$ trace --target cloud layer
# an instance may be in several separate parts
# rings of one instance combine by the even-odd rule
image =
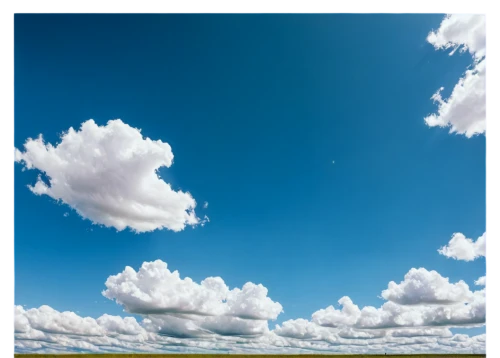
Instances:
[[[328,307],[314,312],[310,320],[298,318],[286,321],[270,330],[267,322],[276,318],[282,310],[282,306],[267,296],[268,292],[264,286],[247,283],[240,289],[229,289],[221,277],[210,277],[198,283],[188,278],[181,278],[178,272],[168,270],[166,262],[145,262],[137,272],[129,266],[124,271],[108,278],[103,295],[122,305],[126,311],[138,314],[143,317],[139,322],[136,318],[104,315],[96,319],[79,316],[72,312],[60,312],[48,306],[26,310],[21,306],[15,306],[15,343],[17,352],[60,352],[161,352],[304,353],[410,353],[427,352],[482,353],[485,349],[485,336],[453,335],[448,328],[479,326],[485,323],[485,289],[471,292],[465,282],[451,283],[436,272],[423,269],[411,269],[399,285],[392,281],[381,295],[388,300],[379,308],[368,306],[360,308],[348,297],[342,297],[338,302],[341,308]]]
[[[424,119],[428,126],[450,127],[450,133],[463,134],[469,138],[477,134],[485,133],[486,129],[486,61],[485,57],[486,51],[486,31],[484,15],[446,15],[437,31],[431,31],[426,40],[437,49],[452,49],[450,56],[458,50],[462,52],[467,51],[472,55],[474,61],[472,67],[466,71],[463,77],[459,79],[448,99],[443,99],[441,95],[442,87],[431,97],[438,105],[437,113],[431,114]]]
[[[458,260],[472,261],[480,257],[485,257],[486,253],[486,233],[485,233],[475,241],[471,239],[467,238],[461,233],[454,233],[451,239],[448,244],[437,250],[441,255]]]
[[[26,310],[20,306],[15,306],[15,341],[16,353],[44,353],[87,352],[101,353],[114,352],[148,352],[163,353],[172,352],[185,353],[189,352],[200,353],[206,352],[217,353],[225,352],[240,353],[329,353],[406,353],[429,352],[484,353],[485,335],[471,337],[462,334],[454,335],[446,328],[434,328],[363,330],[348,328],[339,329],[322,327],[306,320],[293,320],[284,322],[282,326],[277,325],[273,331],[265,331],[258,335],[246,337],[214,334],[192,337],[174,337],[158,333],[147,317],[138,323],[135,318],[104,315],[96,319],[88,317],[81,317],[72,312],[60,312],[47,306]],[[63,322],[70,316],[72,317],[71,324]]]
[[[170,145],[161,141],[143,137],[139,129],[133,128],[118,119],[109,121],[106,126],[99,126],[92,120],[85,121],[77,131],[71,128],[61,136],[61,141],[56,145],[45,143],[41,135],[36,139],[29,138],[24,145],[24,151],[15,150],[15,160],[23,164],[26,169],[36,169],[43,173],[35,184],[29,187],[32,192],[38,195],[47,195],[72,207],[78,214],[94,223],[116,228],[119,232],[127,227],[137,232],[145,232],[164,228],[175,231],[183,230],[187,225],[195,225],[201,222],[195,213],[196,202],[189,192],[176,191],[158,176],[157,170],[162,167],[171,167],[174,158]]]
[[[417,269],[411,269],[405,276],[405,280],[398,285],[394,282],[390,282],[387,290],[382,291],[382,297],[389,300],[379,308],[368,306],[361,309],[348,297],[344,297],[339,300],[339,304],[343,308],[337,309],[332,306],[316,311],[312,316],[312,321],[320,326],[327,327],[361,329],[365,330],[420,327],[471,327],[484,324],[486,315],[485,302],[485,289],[472,292],[463,281],[453,284],[436,272],[421,268]]]

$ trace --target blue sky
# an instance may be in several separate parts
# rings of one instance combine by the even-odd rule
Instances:
[[[57,143],[62,132],[91,118],[100,126],[117,117],[151,139],[170,143],[175,159],[172,167],[159,169],[162,178],[176,190],[189,191],[197,203],[196,214],[211,218],[207,224],[177,232],[165,229],[141,234],[93,225],[66,206],[48,197],[35,195],[26,187],[36,181],[38,171],[22,171],[22,165],[15,163],[15,303],[29,307],[48,305],[60,311],[71,310],[82,316],[125,315],[122,307],[101,296],[107,278],[130,266],[137,270],[143,262],[160,259],[197,283],[208,276],[221,276],[230,288],[242,286],[247,280],[267,286],[270,298],[282,304],[284,311],[270,326],[291,319],[304,318],[348,295],[358,306],[380,306],[384,301],[378,297],[390,281],[400,282],[411,267],[435,270],[454,283],[462,279],[473,289],[475,280],[485,274],[484,258],[469,262],[447,258],[437,252],[457,231],[475,240],[485,232],[485,137],[450,134],[448,128],[428,127],[423,118],[437,110],[430,97],[442,86],[447,97],[472,60],[468,52],[448,56],[450,51],[437,51],[425,40],[430,31],[438,29],[444,15],[323,15],[42,15],[15,15],[15,147],[21,149],[27,138],[43,134],[46,142]]]

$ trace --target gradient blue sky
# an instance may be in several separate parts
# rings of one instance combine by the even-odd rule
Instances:
[[[69,310],[94,317],[104,313],[124,315],[121,307],[101,296],[106,278],[128,265],[137,269],[143,262],[159,259],[198,282],[208,276],[221,276],[231,288],[249,281],[266,285],[271,298],[285,307],[276,324],[291,318],[307,317],[347,295],[360,306],[381,306],[380,293],[391,279],[399,283],[412,266],[435,270],[452,282],[463,279],[473,288],[475,279],[485,274],[484,258],[469,263],[439,256],[437,249],[446,244],[455,231],[475,239],[485,232],[485,136],[450,135],[447,129],[426,127],[423,118],[437,108],[429,98],[443,85],[447,96],[472,59],[467,52],[450,57],[446,51],[436,51],[425,39],[430,30],[437,29],[444,15],[133,15],[102,16],[15,15],[15,146],[20,149],[26,139],[42,133],[48,142],[56,143],[61,132],[92,118],[100,125],[118,117],[148,137],[170,143],[175,157],[174,165],[160,175],[176,189],[188,190],[198,202],[197,213],[211,217],[207,225],[177,233],[166,230],[140,234],[95,226],[46,196],[34,196],[26,186],[35,182],[37,171],[21,172],[22,165],[15,166],[15,303],[35,308],[45,303],[60,311]]]

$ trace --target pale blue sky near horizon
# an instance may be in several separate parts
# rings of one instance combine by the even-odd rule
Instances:
[[[427,127],[423,118],[437,109],[430,98],[442,85],[446,97],[472,60],[469,53],[449,55],[447,51],[436,51],[425,39],[430,30],[437,29],[444,15],[15,15],[15,146],[20,149],[27,138],[42,134],[48,142],[56,143],[60,133],[91,118],[101,125],[116,117],[141,130],[144,136],[171,144],[175,159],[173,166],[159,172],[176,189],[188,190],[197,201],[197,214],[210,216],[210,223],[178,232],[165,230],[139,234],[96,226],[46,196],[34,196],[26,187],[37,179],[37,171],[21,171],[22,166],[15,163],[15,303],[29,307],[50,306],[60,311],[68,310],[94,318],[105,313],[125,315],[121,307],[100,295],[107,277],[130,266],[137,270],[144,261],[163,260],[174,270],[198,282],[209,276],[221,276],[232,289],[249,281],[267,286],[270,298],[283,304],[284,312],[271,325],[295,318],[309,318],[314,311],[337,303],[342,296],[349,296],[359,306],[383,304],[380,294],[390,281],[400,282],[411,267],[435,270],[452,282],[462,279],[474,290],[474,280],[485,274],[484,257],[468,263],[447,258],[436,252],[458,231],[475,240],[485,232],[485,135],[467,137],[448,133],[448,129]]]

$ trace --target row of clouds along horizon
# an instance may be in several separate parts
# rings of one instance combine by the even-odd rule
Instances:
[[[437,272],[412,268],[400,283],[390,282],[380,295],[386,302],[379,307],[368,306],[360,308],[347,296],[340,298],[338,307],[331,306],[314,312],[309,319],[288,320],[270,330],[268,322],[276,319],[283,310],[282,306],[268,297],[268,290],[262,285],[248,283],[239,288],[229,289],[221,278],[209,277],[198,284],[187,278],[181,279],[177,271],[171,272],[163,261],[145,262],[138,271],[128,267],[122,272],[108,278],[103,295],[121,305],[126,312],[143,317],[139,322],[136,318],[105,315],[98,318],[81,317],[72,312],[60,312],[48,306],[26,310],[21,306],[15,306],[15,344],[17,352],[128,352],[133,351],[156,352],[290,352],[408,353],[417,352],[485,352],[485,334],[472,337],[461,334],[452,334],[450,328],[483,326],[485,322],[485,288],[472,291],[464,281],[452,283]],[[195,211],[197,203],[190,193],[174,189],[158,176],[158,169],[173,165],[174,154],[168,143],[143,137],[139,129],[133,128],[118,119],[99,127],[92,119],[84,122],[79,130],[70,129],[62,135],[58,145],[46,144],[41,136],[26,141],[23,151],[16,149],[15,160],[24,165],[24,169],[35,169],[43,173],[30,189],[35,195],[46,195],[69,206],[83,218],[95,224],[122,230],[128,228],[137,233],[166,229],[177,231],[209,222],[208,217],[199,218]],[[470,15],[453,15],[445,17],[438,30],[431,32],[426,40],[437,49],[468,51],[473,56],[473,62],[456,85],[448,99],[442,99],[440,88],[432,98],[438,105],[438,112],[425,118],[425,123],[430,126],[449,127],[451,133],[463,134],[467,137],[485,133],[485,35],[484,16]],[[440,254],[453,259],[469,261],[485,256],[485,234],[474,242],[457,232],[447,244],[438,250]],[[479,286],[486,286],[484,275],[474,282]]]
[[[15,346],[17,352],[145,352],[285,352],[290,353],[313,352],[329,352],[370,353],[396,352],[400,353],[427,352],[482,353],[485,349],[485,334],[472,337],[462,334],[452,334],[450,328],[478,327],[485,325],[485,288],[472,291],[464,281],[452,283],[437,272],[412,268],[399,283],[391,281],[381,295],[385,302],[379,307],[367,306],[360,308],[347,296],[340,298],[336,307],[332,305],[314,312],[309,319],[291,319],[269,330],[269,322],[275,320],[284,308],[269,297],[267,287],[249,282],[238,288],[230,289],[220,277],[208,277],[199,283],[181,277],[178,271],[170,271],[165,261],[144,262],[137,272],[131,266],[106,280],[103,296],[122,306],[125,312],[143,318],[113,316],[105,314],[98,318],[82,317],[73,312],[60,312],[48,306],[28,309],[15,305]],[[477,280],[476,285],[485,285],[483,277]]]

